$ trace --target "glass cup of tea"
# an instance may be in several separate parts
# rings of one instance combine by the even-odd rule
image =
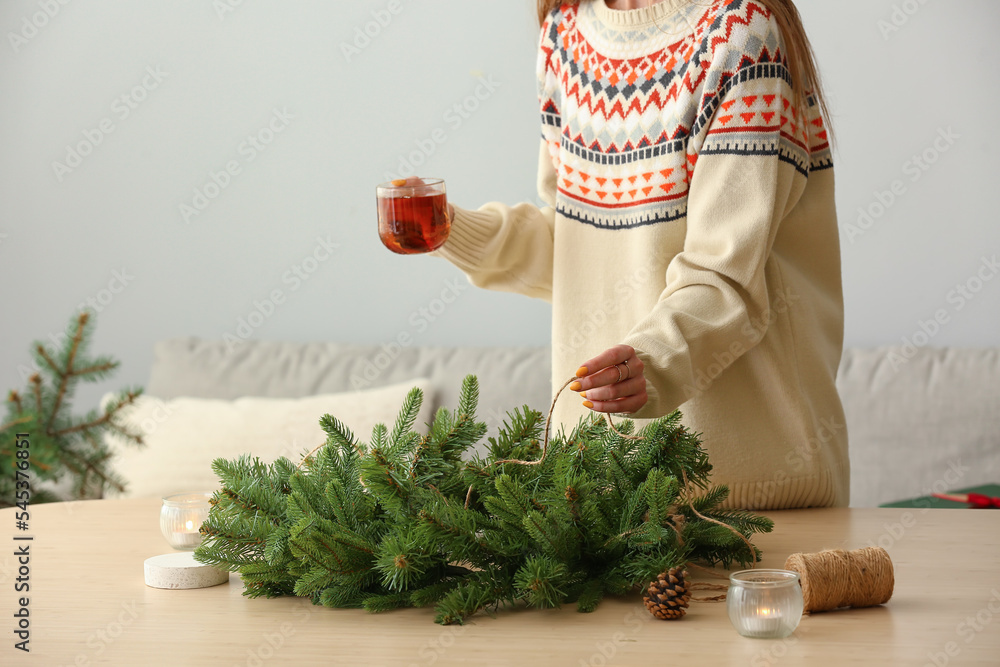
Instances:
[[[430,252],[444,245],[450,230],[450,221],[444,179],[410,178],[383,183],[377,186],[378,219],[379,235],[382,242],[391,251],[401,254],[414,254]]]

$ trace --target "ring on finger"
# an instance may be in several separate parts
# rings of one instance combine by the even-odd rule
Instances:
[[[622,372],[620,367],[617,363],[614,367],[618,372],[618,378],[615,383],[615,384],[620,383],[623,379]]]
[[[631,378],[631,369],[628,365],[628,361],[627,359],[623,362],[628,372],[626,378],[625,376],[625,380],[627,380]]]

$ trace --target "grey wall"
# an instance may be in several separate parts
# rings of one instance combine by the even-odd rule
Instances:
[[[30,341],[59,333],[77,305],[93,299],[100,310],[94,349],[116,355],[124,364],[114,380],[81,392],[81,409],[107,388],[146,381],[153,342],[166,337],[250,334],[254,339],[388,341],[408,332],[418,344],[547,344],[549,306],[511,295],[459,288],[455,302],[439,310],[441,292],[466,285],[458,272],[440,259],[391,255],[375,234],[373,186],[441,129],[418,172],[447,178],[452,201],[470,207],[489,200],[533,200],[537,134],[534,75],[536,32],[530,0],[426,1],[145,0],[140,3],[6,0],[0,7],[5,43],[0,44],[0,293],[3,311],[0,388],[21,386]],[[993,204],[993,113],[999,102],[993,64],[1000,59],[995,35],[1000,11],[992,0],[902,1],[896,16],[887,0],[799,2],[826,76],[840,142],[837,158],[849,345],[895,344],[921,330],[919,323],[944,310],[947,321],[928,342],[932,345],[996,346],[1000,327],[1000,279],[976,284],[981,258],[1000,251],[1000,232]],[[276,290],[284,299],[251,330],[237,326]],[[82,142],[96,144],[78,163],[66,153]],[[924,153],[935,162],[915,172],[911,156]],[[895,200],[878,213],[879,191],[893,191]],[[377,35],[344,51],[366,27]],[[954,288],[971,280],[978,293],[961,296]],[[874,207],[875,218],[858,222],[858,208]],[[465,103],[474,110],[459,116],[453,106]],[[317,238],[338,246],[328,254]],[[248,135],[270,143],[253,148]],[[934,142],[950,130],[954,139]]]

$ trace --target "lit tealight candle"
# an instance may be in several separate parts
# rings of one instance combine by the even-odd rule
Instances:
[[[208,493],[187,493],[173,495],[165,497],[161,508],[160,520],[161,532],[173,548],[183,550],[192,550],[199,546],[202,540],[200,532],[200,527],[207,517],[210,507],[209,500],[212,494]]]
[[[763,635],[768,636],[780,629],[782,621],[782,616],[780,610],[770,607],[765,606],[757,609],[755,616],[746,620],[748,626],[753,626],[757,632]]]
[[[731,622],[740,634],[746,637],[763,638],[777,638],[789,636],[798,625],[803,609],[803,599],[796,572],[781,570],[746,570],[730,574],[730,586],[727,596],[727,608]]]

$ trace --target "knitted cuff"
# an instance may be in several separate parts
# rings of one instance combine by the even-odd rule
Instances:
[[[444,258],[460,267],[479,265],[488,245],[493,238],[498,224],[495,213],[465,209],[453,205],[455,214],[451,224],[450,232],[447,240],[443,246],[434,251],[432,255]]]

